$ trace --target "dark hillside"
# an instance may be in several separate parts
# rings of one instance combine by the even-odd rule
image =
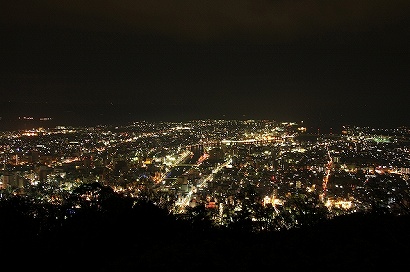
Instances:
[[[84,209],[75,216],[61,223],[57,221],[51,223],[22,215],[21,210],[39,210],[20,200],[7,205],[3,203],[1,207],[1,262],[18,271],[24,271],[36,269],[43,271],[199,271],[257,271],[261,269],[296,271],[300,269],[306,271],[336,271],[361,270],[370,271],[384,267],[390,271],[398,270],[402,266],[407,264],[407,259],[410,252],[410,217],[406,215],[400,217],[383,214],[356,214],[336,218],[313,227],[276,232],[258,234],[235,231],[205,229],[199,230],[175,218],[152,204],[144,202],[135,205],[128,201],[113,198],[109,201],[112,206],[103,212]]]

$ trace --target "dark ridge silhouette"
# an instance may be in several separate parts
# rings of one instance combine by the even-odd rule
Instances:
[[[78,188],[62,206],[57,208],[51,205],[39,204],[24,197],[17,197],[0,201],[0,214],[1,252],[2,260],[18,271],[40,269],[44,271],[188,271],[196,270],[229,271],[257,271],[261,269],[285,269],[292,272],[301,269],[305,271],[333,271],[362,270],[369,271],[383,267],[391,272],[407,264],[407,257],[410,251],[410,215],[397,216],[378,212],[346,215],[305,227],[286,230],[257,233],[246,231],[246,228],[226,229],[217,228],[199,216],[190,221],[183,220],[145,200],[137,200],[122,196],[98,184],[88,184]],[[99,196],[87,201],[82,198],[84,194]]]

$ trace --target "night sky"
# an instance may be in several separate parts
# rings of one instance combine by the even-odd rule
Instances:
[[[327,1],[318,0],[224,1],[175,1],[171,0],[117,1],[53,1],[49,0],[23,1],[18,0],[0,4],[0,28],[1,32],[0,53],[0,117],[4,120],[13,116],[31,115],[37,117],[51,116],[59,122],[120,122],[136,120],[167,120],[175,121],[205,118],[230,119],[270,119],[282,121],[304,121],[315,126],[366,125],[382,127],[410,125],[409,101],[410,81],[409,53],[410,7],[408,0],[398,1],[365,0]]]

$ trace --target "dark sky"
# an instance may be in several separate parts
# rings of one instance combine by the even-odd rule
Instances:
[[[409,54],[410,6],[407,0],[399,1],[361,0],[331,1],[316,0],[224,1],[123,0],[111,1],[78,1],[18,0],[0,4],[0,69],[1,115],[58,115],[67,118],[86,118],[136,119],[153,118],[167,120],[210,118],[270,119],[296,121],[304,120],[313,124],[349,124],[387,126],[410,125],[408,92],[410,79]]]

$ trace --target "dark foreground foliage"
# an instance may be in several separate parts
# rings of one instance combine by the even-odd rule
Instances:
[[[23,197],[17,197],[0,202],[1,260],[2,266],[12,268],[13,271],[28,271],[32,270],[47,271],[259,271],[263,269],[289,271],[342,271],[379,270],[381,266],[390,271],[394,271],[407,264],[410,248],[410,219],[409,215],[399,216],[383,213],[354,214],[340,217],[303,228],[261,233],[247,232],[246,228],[226,229],[217,229],[206,223],[190,222],[178,219],[148,201],[131,199],[119,196],[107,190],[99,201],[83,201],[74,195],[61,207],[37,203]],[[87,190],[103,190],[97,187]]]

